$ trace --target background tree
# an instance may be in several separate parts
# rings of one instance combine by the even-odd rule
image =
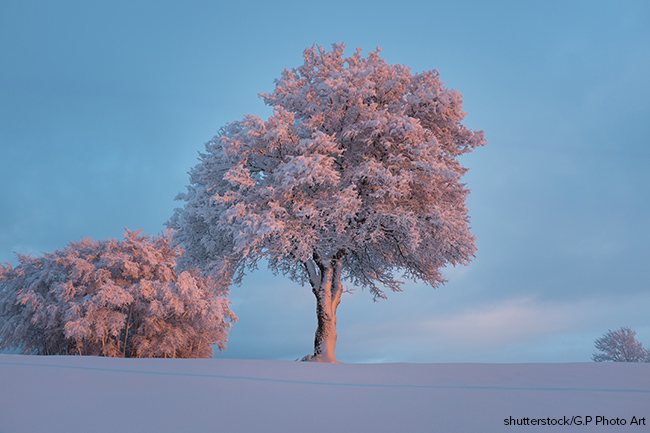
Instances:
[[[226,125],[208,144],[197,165],[191,170],[188,191],[178,197],[187,203],[175,212],[168,224],[175,230],[175,240],[185,248],[184,259],[217,276],[223,286],[240,282],[247,271],[255,269],[260,260],[267,260],[270,269],[301,283],[309,283],[316,297],[318,323],[312,360],[335,361],[336,313],[342,291],[342,278],[369,290],[375,298],[385,298],[385,289],[400,291],[403,283],[393,273],[398,272],[408,279],[424,281],[435,287],[445,281],[439,270],[446,265],[468,264],[475,252],[474,236],[470,232],[465,200],[469,192],[460,180],[465,171],[456,158],[485,143],[482,131],[471,131],[461,124],[464,117],[460,92],[445,88],[436,70],[414,74],[405,66],[387,64],[376,51],[363,58],[359,51],[345,59],[343,44],[334,44],[331,52],[315,46],[304,51],[304,65],[283,72],[272,93],[260,96],[275,110],[266,123],[254,115]]]
[[[600,362],[650,362],[650,350],[644,348],[640,342],[636,340],[636,332],[627,327],[623,327],[614,331],[609,330],[603,337],[595,340],[595,344],[597,351],[592,356],[593,361]]]
[[[20,349],[23,353],[44,355],[67,354],[130,357],[212,357],[212,343],[224,350],[230,324],[236,318],[230,309],[226,290],[214,292],[197,269],[188,269],[177,275],[175,267],[181,248],[170,246],[171,232],[156,238],[127,230],[124,240],[95,241],[87,239],[71,244],[66,248],[36,257],[19,255],[17,268],[7,265],[0,268],[0,349]]]

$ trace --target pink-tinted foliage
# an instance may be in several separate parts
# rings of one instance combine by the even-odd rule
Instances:
[[[17,268],[7,265],[0,268],[0,349],[15,348],[25,353],[44,354],[73,354],[130,357],[208,357],[212,355],[212,343],[224,350],[230,325],[236,318],[230,309],[226,290],[214,291],[208,281],[193,267],[177,274],[175,267],[181,249],[170,245],[171,231],[159,237],[146,236],[137,231],[127,231],[124,240],[95,241],[88,239],[73,243],[66,248],[37,257],[19,256]]]
[[[266,260],[271,269],[303,283],[310,282],[318,300],[327,290],[333,304],[322,308],[335,315],[340,283],[322,278],[326,274],[368,289],[376,297],[385,297],[385,288],[399,292],[403,283],[394,273],[437,286],[445,281],[439,269],[447,265],[468,264],[475,252],[474,236],[470,232],[465,201],[469,191],[460,180],[465,171],[456,158],[486,143],[482,131],[471,131],[461,124],[464,117],[460,92],[445,87],[436,70],[414,74],[405,65],[388,65],[376,50],[364,58],[359,51],[345,58],[343,44],[334,44],[331,52],[316,46],[304,51],[304,65],[283,72],[272,93],[260,95],[275,111],[267,121],[251,115],[227,125],[208,143],[199,163],[190,171],[191,183],[186,193],[178,196],[186,204],[168,221],[177,242],[185,248],[184,259],[214,274],[223,286],[238,281],[261,260]]]

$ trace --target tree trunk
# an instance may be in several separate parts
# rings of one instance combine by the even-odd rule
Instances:
[[[314,353],[302,359],[317,362],[336,362],[335,347],[337,338],[336,325],[336,312],[339,304],[342,291],[341,274],[341,265],[340,260],[334,259],[323,264],[316,257],[313,263],[307,263],[306,266],[309,272],[312,291],[316,298],[316,306],[318,325],[315,335],[314,348]]]

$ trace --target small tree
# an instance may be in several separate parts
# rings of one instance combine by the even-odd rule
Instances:
[[[610,330],[602,337],[595,340],[596,349],[600,352],[593,353],[592,357],[593,361],[600,362],[650,362],[650,350],[644,348],[640,342],[635,339],[636,332],[627,327],[623,327],[615,331]]]
[[[170,246],[171,232],[156,238],[127,230],[124,240],[95,241],[88,239],[73,243],[66,248],[36,257],[19,255],[16,269],[9,265],[0,266],[0,349],[20,349],[23,353],[44,355],[69,354],[127,357],[209,357],[213,355],[212,343],[224,350],[230,324],[236,318],[230,309],[226,290],[215,292],[195,268],[176,273],[175,266],[181,250]]]
[[[342,278],[369,290],[376,298],[385,298],[384,288],[400,292],[403,283],[394,274],[395,270],[408,279],[424,281],[435,287],[444,282],[440,269],[447,265],[468,264],[475,252],[474,236],[470,232],[465,200],[469,192],[460,180],[465,171],[456,158],[485,143],[482,131],[471,131],[461,124],[464,117],[460,92],[445,88],[436,70],[414,74],[405,66],[387,64],[376,51],[363,58],[359,51],[345,59],[343,44],[334,44],[330,53],[318,46],[304,51],[304,64],[298,68],[284,71],[273,92],[261,96],[275,110],[267,122],[251,115],[225,126],[207,145],[198,165],[191,170],[189,192],[179,195],[186,205],[177,210],[168,223],[175,231],[175,240],[185,248],[185,259],[218,277],[222,284],[240,283],[246,271],[255,269],[260,260],[266,260],[270,268],[296,281],[309,284],[316,298],[318,323],[312,360],[335,361],[336,315],[342,291]]]

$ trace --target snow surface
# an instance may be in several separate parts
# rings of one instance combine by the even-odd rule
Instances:
[[[56,432],[302,432],[421,432],[590,431],[650,431],[650,364],[623,363],[492,364],[332,364],[230,359],[131,359],[67,356],[32,356],[0,354],[0,433]],[[570,418],[576,416],[593,418],[589,426],[504,426],[504,420],[510,418]],[[596,416],[626,420],[627,426],[595,426]],[[644,418],[646,426],[630,425],[631,417]]]

